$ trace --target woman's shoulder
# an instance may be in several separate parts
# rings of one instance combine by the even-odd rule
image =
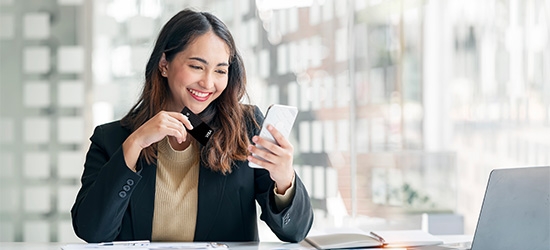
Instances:
[[[99,129],[106,131],[113,131],[122,130],[126,130],[126,128],[122,126],[121,121],[119,120],[115,120],[117,121],[114,121],[106,123],[96,126],[96,130]]]
[[[248,122],[246,123],[260,124],[263,122],[264,116],[262,112],[258,106],[257,105],[247,104],[241,104],[245,119]]]
[[[259,127],[263,120],[263,115],[259,108],[255,105],[247,104],[241,104],[241,105],[244,115],[246,127],[247,127],[248,135],[250,138],[254,135],[259,133]]]
[[[113,139],[118,138],[123,138],[125,139],[131,132],[128,128],[124,127],[119,120],[116,121],[114,121],[96,126],[92,137],[96,136],[100,136],[104,138],[109,138]]]
[[[254,119],[258,120],[258,118],[263,118],[263,115],[260,109],[257,105],[249,104],[241,104],[242,108],[244,111],[245,115],[248,115],[253,116]]]

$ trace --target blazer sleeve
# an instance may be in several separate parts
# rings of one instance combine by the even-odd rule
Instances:
[[[91,143],[90,147],[86,155],[83,174],[81,180],[82,185],[77,195],[76,200],[71,210],[72,221],[75,232],[77,236],[88,242],[113,241],[119,233],[123,217],[134,189],[142,177],[128,168],[125,162],[122,149],[122,143],[128,135],[126,131],[117,124],[113,131],[112,126],[102,126],[96,127],[93,134],[90,139]],[[108,127],[112,129],[106,129]]]
[[[295,178],[295,193],[289,205],[281,211],[277,209],[273,190],[274,188],[274,181],[269,177],[269,172],[263,169],[256,169],[255,174],[256,190],[258,190],[256,197],[262,211],[260,217],[270,228],[273,232],[280,240],[288,242],[300,242],[306,237],[313,223],[314,216],[311,204],[310,198],[304,185],[297,174]],[[254,112],[256,120],[260,126],[263,121],[263,115],[257,106]],[[255,129],[254,134],[260,133]]]
[[[313,223],[313,213],[309,196],[303,184],[297,175],[295,182],[296,188],[296,192],[289,206],[281,211],[277,211],[274,199],[273,188],[269,189],[266,193],[260,195],[258,201],[262,209],[261,220],[265,221],[272,231],[280,240],[288,242],[300,242],[306,237]]]

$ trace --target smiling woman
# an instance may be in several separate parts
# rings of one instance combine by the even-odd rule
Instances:
[[[241,104],[240,100],[246,95],[246,78],[243,63],[229,30],[219,19],[210,13],[193,11],[186,9],[173,16],[161,30],[146,67],[144,88],[138,101],[122,120],[98,126],[91,138],[92,142],[85,161],[82,185],[72,210],[73,227],[77,235],[88,242],[123,240],[184,241],[258,241],[256,202],[262,207],[261,219],[265,221],[280,240],[294,242],[303,240],[312,226],[313,213],[307,191],[293,168],[293,146],[276,130],[271,131],[276,143],[257,137],[263,116],[257,107]],[[215,131],[203,147],[187,132],[194,129],[187,117],[181,113],[185,107],[195,113]],[[264,158],[250,160],[266,169],[249,169],[247,157],[251,152]],[[262,148],[251,145],[251,141]]]
[[[229,66],[229,49],[225,42],[210,31],[205,34],[198,37],[189,45],[187,49],[176,55],[171,62],[168,62],[164,53],[159,63],[159,69],[167,80],[172,94],[167,109],[174,111],[181,111],[185,105],[195,113],[200,113],[213,101],[218,98],[227,86],[228,79],[227,75]]]

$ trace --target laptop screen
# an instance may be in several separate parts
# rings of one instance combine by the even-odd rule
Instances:
[[[472,244],[472,250],[508,249],[550,250],[550,167],[525,167],[527,168],[496,169],[491,172]]]

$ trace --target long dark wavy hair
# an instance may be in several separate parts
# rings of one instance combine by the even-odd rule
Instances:
[[[252,106],[240,104],[240,100],[244,97],[248,98],[246,91],[246,78],[244,65],[235,45],[234,40],[229,30],[223,22],[215,16],[206,12],[198,12],[188,9],[179,12],[166,23],[160,32],[153,50],[146,66],[144,86],[139,100],[121,120],[121,124],[133,132],[160,111],[167,109],[171,94],[167,79],[162,76],[158,66],[163,53],[164,53],[168,62],[172,61],[179,52],[183,51],[199,36],[211,31],[226,43],[230,51],[227,87],[218,98],[211,103],[199,116],[214,129],[214,133],[206,146],[201,148],[201,160],[208,168],[225,174],[230,173],[233,160],[245,160],[248,154],[247,148],[249,141],[247,134],[246,121],[250,121],[253,116]],[[148,164],[154,163],[157,158],[157,142],[142,150],[140,158],[144,157]]]

